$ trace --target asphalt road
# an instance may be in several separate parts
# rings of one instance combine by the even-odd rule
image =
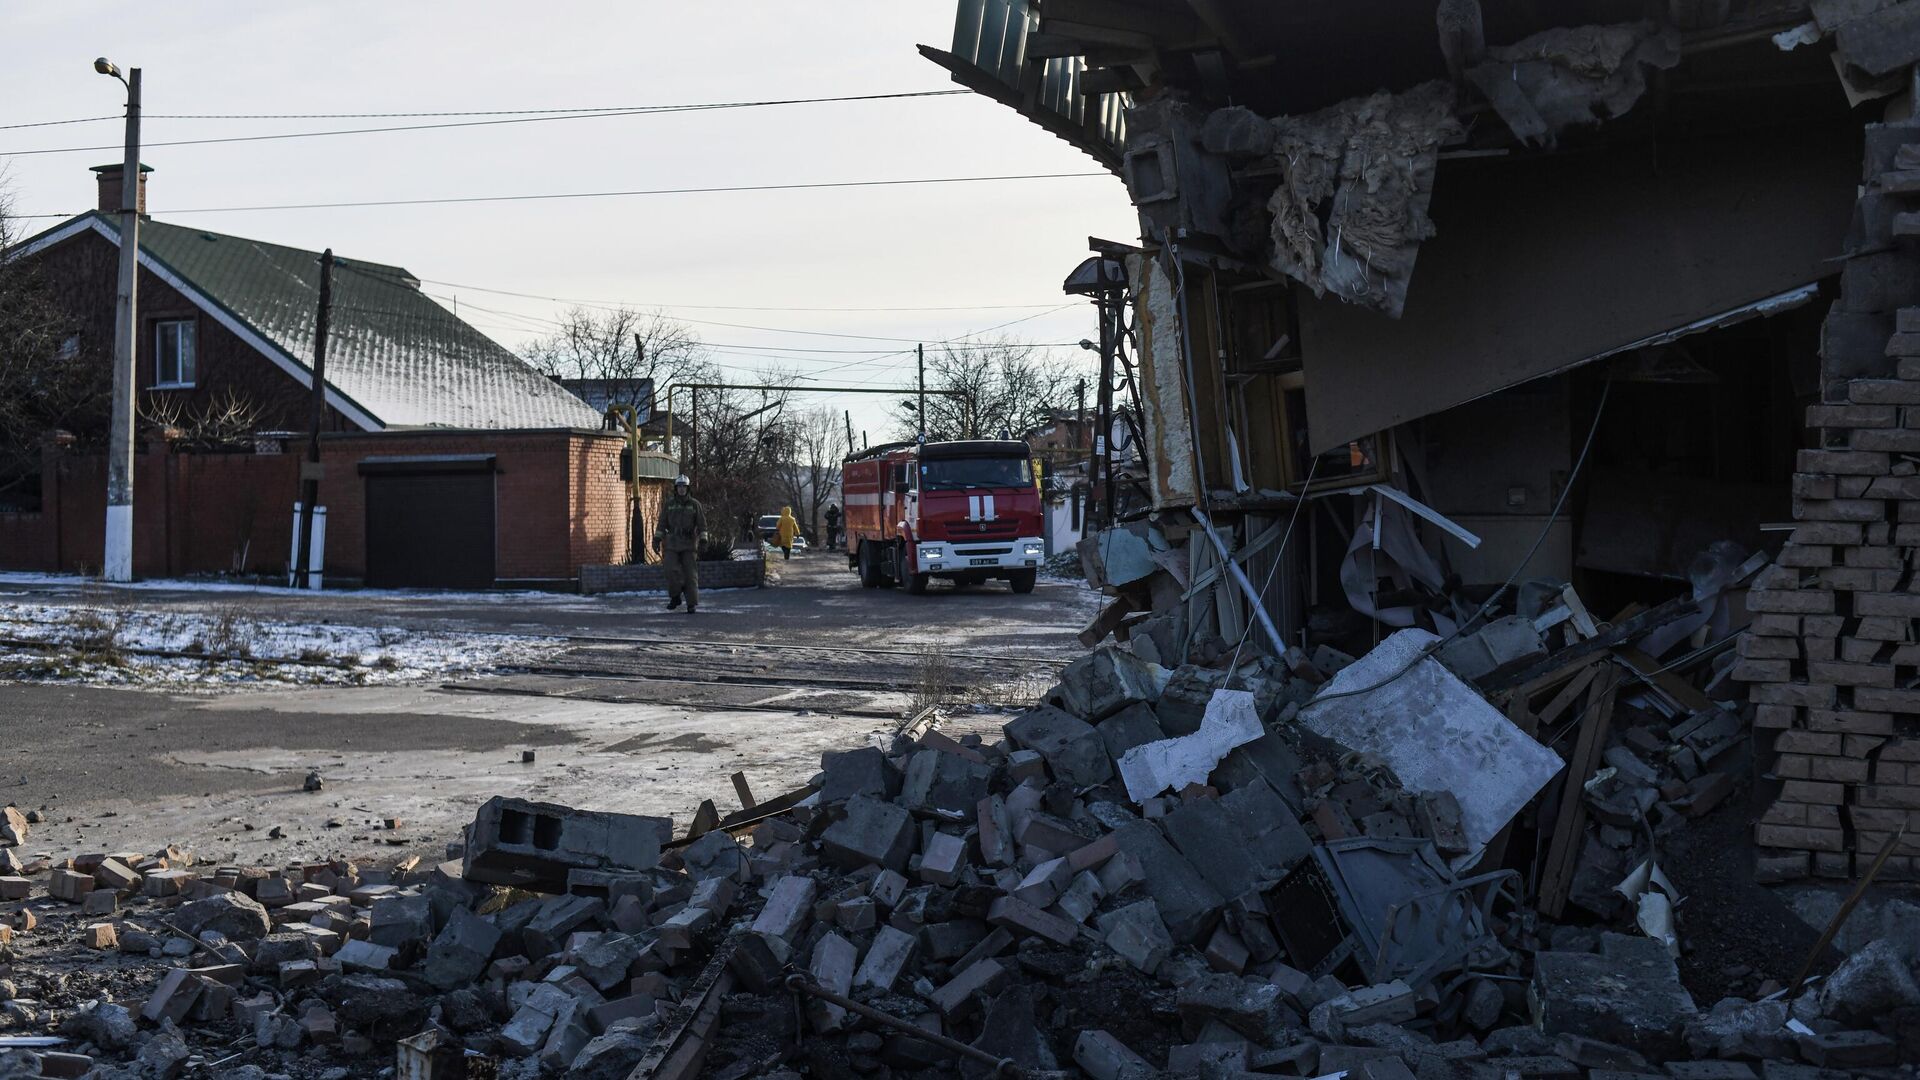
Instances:
[[[711,590],[697,615],[666,611],[658,595],[460,594],[204,590],[150,585],[112,592],[114,603],[185,612],[238,603],[259,619],[403,628],[413,634],[492,633],[635,640],[566,645],[602,656],[667,656],[688,679],[503,675],[399,685],[302,687],[243,686],[191,691],[111,688],[69,682],[0,683],[0,799],[47,815],[26,846],[36,852],[152,850],[173,842],[218,859],[262,863],[335,856],[379,857],[411,851],[436,859],[483,799],[497,793],[687,819],[702,799],[713,798],[723,814],[739,806],[729,776],[740,770],[761,799],[798,787],[817,771],[821,752],[886,738],[912,701],[913,686],[863,691],[805,686],[822,668],[904,672],[917,656],[954,654],[957,672],[984,655],[1069,659],[1082,651],[1073,637],[1098,602],[1080,586],[1045,582],[1030,596],[1014,596],[1001,583],[922,596],[862,589],[838,556],[821,552],[776,565],[781,581],[763,590]],[[0,603],[99,604],[103,590],[77,580],[0,578]],[[736,666],[750,660],[759,683],[740,687],[699,682],[724,659]],[[840,653],[829,666],[814,649],[874,649],[872,663]],[[322,792],[301,790],[310,769],[326,778]],[[403,821],[398,831],[374,827],[389,817]]]

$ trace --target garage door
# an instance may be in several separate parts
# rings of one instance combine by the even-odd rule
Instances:
[[[495,463],[492,455],[452,455],[433,457],[369,457],[358,466],[365,483],[367,585],[388,588],[490,588],[495,582]]]

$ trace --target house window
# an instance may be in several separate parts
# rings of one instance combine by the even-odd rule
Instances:
[[[188,319],[156,322],[156,369],[155,388],[178,387],[192,387],[195,382],[197,343],[196,321]]]

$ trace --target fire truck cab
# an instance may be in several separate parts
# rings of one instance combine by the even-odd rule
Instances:
[[[842,472],[849,567],[857,572],[864,587],[899,586],[918,596],[933,578],[946,578],[962,586],[994,579],[1006,579],[1015,593],[1032,592],[1043,556],[1042,506],[1029,446],[1018,440],[974,440],[880,445],[845,459]]]

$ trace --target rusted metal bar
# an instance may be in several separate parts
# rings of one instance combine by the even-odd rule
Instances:
[[[1886,839],[1866,873],[1830,920],[1822,934],[1810,951],[1794,979],[1787,986],[1796,989],[1804,983],[1821,953],[1826,949],[1905,835],[1907,825],[1903,825]]]
[[[1001,1058],[944,1035],[930,1032],[908,1021],[825,989],[802,974],[797,973],[787,976],[786,985],[790,990],[816,997],[868,1019],[892,1028],[907,1036],[973,1059],[993,1067],[995,1076],[1021,1078],[1027,1074],[1010,1058]]]

